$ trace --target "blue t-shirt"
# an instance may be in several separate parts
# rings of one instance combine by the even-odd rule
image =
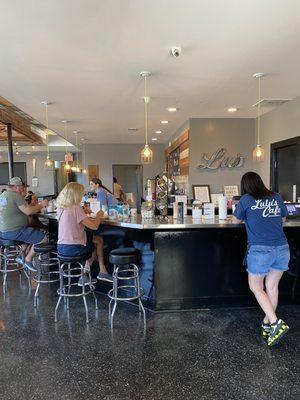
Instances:
[[[97,199],[100,203],[100,207],[103,206],[112,207],[118,204],[118,202],[114,196],[106,190],[104,188],[100,188],[97,193]]]
[[[287,216],[287,209],[280,195],[276,193],[261,200],[255,200],[252,196],[247,194],[241,197],[234,214],[237,219],[245,221],[246,228],[248,236],[248,244],[251,245],[278,246],[285,245],[287,240],[283,231],[282,222],[282,218]]]

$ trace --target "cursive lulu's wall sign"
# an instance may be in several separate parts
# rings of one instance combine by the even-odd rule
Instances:
[[[201,161],[197,168],[202,170],[206,169],[215,170],[221,168],[238,168],[244,165],[245,159],[241,154],[238,154],[234,157],[230,157],[226,155],[227,151],[225,148],[220,148],[210,155],[210,156],[205,153],[203,153]]]

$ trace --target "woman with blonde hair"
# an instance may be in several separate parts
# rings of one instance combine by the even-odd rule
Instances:
[[[103,261],[103,253],[102,238],[95,235],[93,237],[93,242],[87,241],[87,235],[85,229],[86,228],[96,231],[98,229],[103,213],[101,210],[97,213],[94,219],[90,218],[81,207],[81,202],[84,195],[84,188],[81,184],[74,182],[69,182],[60,193],[57,199],[57,214],[59,223],[57,248],[60,255],[65,256],[75,256],[92,254],[91,258],[87,261],[85,268],[89,270],[90,266],[97,256],[98,256],[100,268],[100,273],[109,277]],[[78,285],[82,285],[81,279]]]

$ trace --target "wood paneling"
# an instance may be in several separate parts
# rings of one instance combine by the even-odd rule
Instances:
[[[186,131],[182,133],[183,134],[170,145],[165,151],[166,156],[167,156],[178,147],[182,145],[185,142],[189,140],[189,132],[187,129]]]
[[[183,132],[181,136],[177,139],[165,150],[165,155],[167,160],[169,158],[171,153],[178,149],[180,154],[179,161],[179,170],[180,176],[188,175],[189,173],[189,132],[188,130]]]

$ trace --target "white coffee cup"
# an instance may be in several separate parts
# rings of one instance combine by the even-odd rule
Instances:
[[[202,209],[198,208],[194,208],[196,209],[192,209],[192,219],[201,219],[202,215]]]

